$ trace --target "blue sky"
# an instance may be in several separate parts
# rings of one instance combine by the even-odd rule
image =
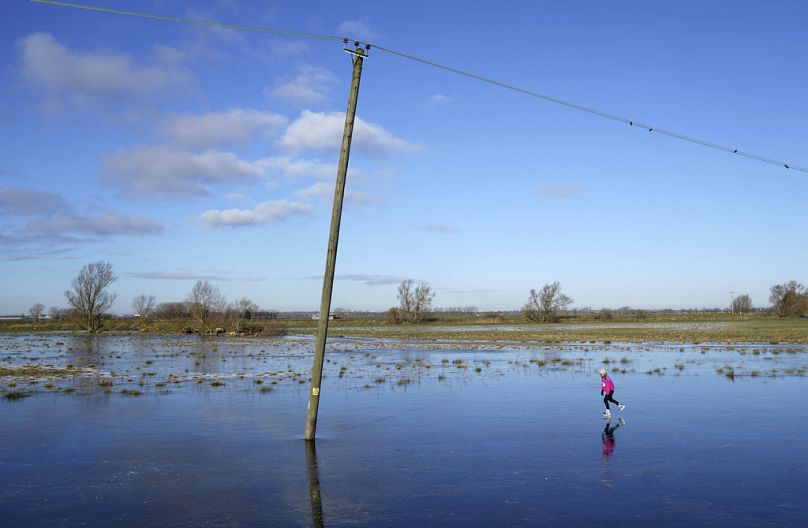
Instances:
[[[154,294],[159,302],[183,300],[197,279],[211,279],[231,301],[246,295],[266,309],[311,310],[318,308],[334,181],[351,68],[341,44],[160,22],[11,0],[4,3],[0,20],[0,245],[0,313],[24,313],[34,302],[64,307],[63,292],[84,263],[110,260],[117,275],[115,313],[127,313],[136,294]],[[767,306],[769,286],[792,279],[808,283],[806,224],[808,175],[664,137],[372,50],[363,73],[339,249],[333,308],[383,309],[396,304],[396,284],[407,278],[432,284],[436,307],[474,305],[483,310],[519,309],[532,289],[557,279],[577,307],[695,307],[728,305],[731,291],[750,294],[755,306]],[[808,76],[805,2],[503,2],[368,2],[97,0],[93,5],[357,38],[632,119],[808,167]]]

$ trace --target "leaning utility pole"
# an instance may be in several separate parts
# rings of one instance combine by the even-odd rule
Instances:
[[[362,67],[369,45],[362,49],[359,42],[354,42],[355,50],[345,49],[352,54],[353,64],[353,72],[340,155],[334,199],[320,309],[318,331],[315,346],[312,372],[310,397],[308,407],[305,440],[315,440],[320,391],[333,284],[340,225],[346,177]]]

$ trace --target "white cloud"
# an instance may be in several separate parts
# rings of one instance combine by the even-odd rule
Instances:
[[[446,95],[440,94],[433,94],[429,99],[430,104],[440,105],[445,104],[451,101],[452,99]]]
[[[324,182],[319,182],[297,192],[298,195],[308,198],[326,199],[333,196],[335,185],[334,183]]]
[[[292,151],[317,150],[325,150],[338,151],[341,144],[345,118],[345,114],[340,112],[314,112],[305,109],[296,120],[291,123],[280,139],[278,143],[281,148]],[[357,117],[354,124],[352,143],[352,150],[378,156],[384,156],[396,153],[417,150],[418,146],[395,136],[378,125],[367,122]]]
[[[267,89],[266,93],[276,98],[303,104],[319,104],[328,101],[328,93],[335,80],[334,75],[327,69],[314,66],[303,65],[298,67],[293,77],[279,79],[271,90]]]
[[[317,179],[332,179],[336,178],[337,168],[336,164],[326,163],[315,160],[310,160],[302,159],[286,156],[270,157],[259,160],[257,164],[269,174],[278,174],[286,176],[299,177],[313,177]]]
[[[286,200],[279,200],[259,203],[254,209],[207,210],[200,217],[201,221],[211,227],[237,227],[270,224],[279,222],[295,216],[310,215],[314,208],[305,204],[290,202]]]
[[[115,100],[131,97],[137,98],[171,89],[184,84],[188,79],[188,75],[184,70],[166,65],[156,66],[143,66],[136,64],[129,56],[110,51],[75,52],[59,43],[50,33],[32,33],[18,42],[22,72],[25,78],[52,95],[68,95],[82,102],[101,100]]]
[[[380,34],[370,27],[370,22],[365,18],[357,20],[348,20],[341,23],[337,29],[337,32],[342,35],[352,39],[359,39],[365,41],[371,41],[379,38]]]
[[[107,184],[134,195],[145,196],[180,197],[206,195],[210,193],[206,185],[249,181],[263,175],[263,170],[254,162],[244,161],[231,153],[213,151],[194,153],[163,146],[142,146],[119,151],[102,160],[102,177]]]
[[[241,145],[246,144],[260,136],[266,137],[276,132],[287,123],[287,119],[281,115],[250,109],[234,108],[226,111],[205,113],[200,115],[190,114],[177,115],[172,117],[164,131],[169,136],[181,146],[193,148],[226,145]]]

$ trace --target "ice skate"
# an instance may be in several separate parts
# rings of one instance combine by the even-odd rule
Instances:
[[[619,404],[618,406],[618,410],[621,411],[623,411],[625,407],[625,404]]]

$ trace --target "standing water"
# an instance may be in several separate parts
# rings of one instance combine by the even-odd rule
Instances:
[[[106,336],[0,336],[0,438],[0,518],[5,526],[147,525],[152,526],[604,526],[808,526],[808,383],[808,346],[763,345],[559,345],[524,347],[501,344],[413,343],[375,340],[334,342],[328,350],[315,445],[303,441],[312,349],[310,340],[289,338],[269,340]],[[603,420],[598,369],[606,368],[617,386],[615,397],[628,406],[609,421]]]

